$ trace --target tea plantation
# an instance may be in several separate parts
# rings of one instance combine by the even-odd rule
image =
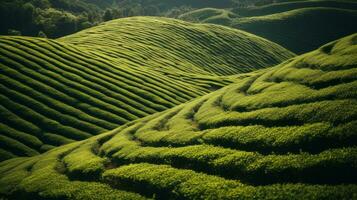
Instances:
[[[0,161],[19,156],[32,156],[64,144],[85,139],[97,134],[111,130],[123,124],[175,106],[218,89],[235,80],[231,77],[217,75],[230,75],[241,72],[246,72],[274,65],[294,56],[291,52],[274,43],[248,33],[215,25],[198,25],[171,19],[148,17],[137,17],[112,21],[70,36],[56,40],[14,36],[0,36]]]
[[[135,67],[148,67],[156,70],[163,71],[169,74],[175,71],[192,74],[215,75],[232,75],[244,72],[249,72],[258,69],[273,66],[296,55],[274,43],[262,38],[243,31],[222,26],[203,24],[197,24],[189,23],[179,20],[156,17],[131,17],[110,21],[98,26],[63,38],[58,41],[60,41],[75,45],[93,53],[101,53],[105,59],[117,64],[126,61],[128,66]]]
[[[84,140],[59,147],[37,156],[29,158],[14,158],[0,163],[0,195],[5,199],[285,199],[357,199],[357,193],[357,137],[356,133],[357,123],[357,33],[325,45],[314,51],[286,61],[275,67],[235,76],[233,83],[221,89],[159,113],[130,122],[111,131]],[[11,43],[14,40],[24,42],[32,39],[10,38]],[[47,41],[40,44],[49,45],[52,41]],[[109,56],[104,49],[101,55]],[[43,72],[42,68],[37,68],[38,73]],[[81,55],[80,51],[76,51],[76,55]]]

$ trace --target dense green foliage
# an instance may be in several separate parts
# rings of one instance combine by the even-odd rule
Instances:
[[[56,38],[74,33],[86,28],[96,25],[104,21],[125,17],[138,16],[159,16],[176,17],[180,14],[197,8],[208,7],[227,8],[242,4],[247,5],[260,0],[251,1],[253,0],[191,0],[187,1],[177,0],[164,1],[160,0],[72,0],[1,0],[0,7],[0,35],[14,35],[37,36],[43,37]]]
[[[0,37],[0,146],[0,161],[17,156],[32,156],[56,146],[84,139],[96,134],[110,130],[130,121],[167,109],[222,87],[231,82],[233,78],[216,75],[227,75],[254,70],[273,65],[293,56],[294,54],[271,42],[244,32],[213,25],[199,25],[162,18],[137,17],[113,21],[58,40],[23,37],[4,36]],[[265,58],[260,62],[254,62],[259,58]]]
[[[232,11],[215,9],[201,9],[188,12],[179,16],[179,18],[188,21],[221,24],[240,29],[260,36],[277,43],[294,52],[299,54],[307,52],[317,48],[320,46],[329,42],[356,32],[357,32],[357,2],[321,0],[317,1],[304,1],[277,3],[259,7],[232,9]]]
[[[317,50],[286,61],[275,67],[236,76],[236,82],[224,88],[168,110],[128,123],[114,130],[83,141],[69,144],[31,158],[17,158],[0,163],[0,193],[4,198],[35,199],[142,199],[148,198],[163,199],[355,199],[357,195],[356,175],[357,161],[356,135],[357,121],[357,33],[323,46]]]
[[[101,21],[102,16],[100,8],[95,5],[87,3],[83,1],[57,0],[2,0],[0,4],[0,35],[12,35],[16,32],[23,35],[47,37],[53,38],[67,35],[94,25]]]

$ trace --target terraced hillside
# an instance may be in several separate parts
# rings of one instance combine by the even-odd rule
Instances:
[[[203,26],[201,31],[192,32],[201,27],[184,23],[186,27],[172,32],[156,32],[150,28],[133,31],[127,27],[144,25],[141,21],[148,22],[152,26],[168,26],[172,28],[181,26],[172,23],[177,21],[152,18],[134,18],[132,19],[114,21],[86,31],[92,33],[87,38],[77,38],[86,32],[65,39],[57,40],[23,37],[0,37],[0,160],[18,156],[33,156],[59,145],[84,139],[115,128],[125,123],[172,107],[217,89],[231,82],[231,78],[217,76],[210,72],[208,67],[206,72],[204,66],[216,66],[217,73],[227,74],[240,71],[248,71],[253,69],[253,60],[260,56],[267,59],[254,67],[268,66],[292,56],[292,53],[273,43],[252,35],[226,28]],[[169,37],[181,38],[180,42],[187,51],[167,45]],[[239,60],[247,67],[241,70],[233,68],[235,60],[230,58],[239,57],[246,54],[245,60]],[[230,37],[243,37],[241,45],[224,43],[217,46],[218,42],[229,40]],[[199,38],[187,37],[187,33],[178,30],[200,34],[200,41],[192,40]],[[198,59],[194,53],[203,51],[210,59],[203,58]],[[115,32],[117,26],[124,27],[127,32]],[[224,55],[216,54],[223,49],[227,50]],[[255,52],[251,57],[247,56],[246,52]],[[146,34],[150,36],[141,40],[140,37]],[[163,71],[161,66],[167,66]],[[221,61],[227,58],[228,62]],[[129,33],[133,39],[128,38]]]
[[[0,193],[4,198],[35,199],[216,199],[355,199],[357,195],[357,162],[356,136],[357,118],[357,33],[350,36],[328,44],[315,51],[289,60],[273,68],[242,75],[232,84],[222,89],[171,109],[129,123],[114,130],[86,140],[59,147],[41,155],[30,158],[17,158],[0,163]]]
[[[178,18],[188,21],[209,23],[220,24],[232,27],[255,34],[277,43],[297,54],[305,53],[315,49],[324,44],[337,39],[357,32],[357,2],[331,1],[322,0],[320,1],[305,1],[278,3],[260,7],[234,9],[224,12],[233,14],[223,14],[224,10],[215,9],[215,12],[204,9],[197,10],[183,14]]]
[[[221,26],[201,24],[195,24],[173,19],[154,17],[134,17],[110,21],[103,24],[63,38],[59,40],[61,41],[72,44],[83,48],[94,53],[99,52],[106,55],[105,59],[117,58],[112,62],[121,62],[123,57],[129,66],[136,67],[147,67],[162,71],[169,73],[174,70],[183,73],[211,75],[231,75],[244,72],[248,72],[253,70],[273,66],[295,55],[278,45],[267,40],[245,32]]]

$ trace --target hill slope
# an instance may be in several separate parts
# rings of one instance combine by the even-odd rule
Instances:
[[[357,2],[331,1],[320,0],[322,1],[299,1],[293,2],[277,3],[265,6],[249,8],[231,9],[232,11],[215,9],[200,9],[183,14],[178,18],[186,21],[220,24],[232,27],[252,33],[273,41],[298,54],[304,53],[313,50],[326,43],[348,35],[357,32]]]
[[[276,44],[264,39],[245,32],[234,29],[221,26],[202,24],[195,24],[173,19],[154,17],[134,17],[110,21],[103,24],[63,38],[60,41],[76,45],[90,51],[100,52],[108,56],[120,59],[130,57],[130,66],[136,67],[143,66],[159,69],[168,72],[175,70],[182,72],[195,73],[211,75],[231,75],[243,72],[248,72],[253,70],[275,65],[288,58],[291,58],[294,54]]]
[[[232,26],[266,38],[279,44],[296,53],[300,54],[316,48],[321,45],[347,35],[357,32],[357,11],[353,10],[338,9],[332,8],[304,8],[265,16],[242,18],[233,20]]]
[[[161,29],[144,29],[127,33],[111,31],[117,26],[123,26],[126,31],[130,31],[129,26],[140,26],[144,22],[137,22],[133,19],[115,21],[60,40],[61,41],[24,37],[0,37],[0,119],[0,161],[17,156],[32,156],[56,146],[87,138],[93,135],[113,129],[125,123],[172,107],[217,89],[231,82],[229,77],[218,77],[203,66],[225,66],[221,68],[216,67],[217,71],[233,72],[254,70],[254,66],[249,66],[257,56],[266,57],[267,61],[262,61],[258,67],[268,66],[292,56],[290,52],[275,44],[251,35],[229,29],[212,27],[212,32],[209,26],[203,26],[199,42],[194,36],[188,37],[186,32],[157,32]],[[256,54],[241,60],[247,67],[241,70],[235,67],[235,63],[229,65],[221,59],[237,57],[253,49]],[[138,18],[154,27],[166,25],[172,28],[181,26],[173,23],[177,21],[152,18]],[[236,42],[234,46],[228,43],[220,44],[217,49],[216,41],[228,41],[230,37],[245,37],[240,45]],[[183,38],[180,42],[187,51],[183,51],[180,47],[169,46],[170,42],[166,42],[169,37]],[[204,51],[210,59],[198,59],[194,53]],[[185,23],[187,32],[195,30],[200,26]],[[149,40],[149,36],[140,40],[141,35],[152,35],[155,39]],[[216,53],[223,49],[228,49],[223,56]],[[268,55],[268,51],[276,49],[276,54]],[[90,32],[87,37],[83,36],[86,32]],[[162,65],[167,68],[161,70]]]
[[[188,12],[183,14],[178,17],[179,19],[192,22],[209,23],[225,25],[229,26],[234,18],[241,17],[236,14],[230,11],[225,9],[209,8],[201,8],[203,9],[199,9]]]
[[[328,44],[315,51],[290,60],[276,67],[253,73],[243,75],[234,83],[222,89],[166,111],[127,124],[107,133],[96,136],[84,141],[66,145],[32,158],[17,158],[0,163],[0,194],[7,198],[64,199],[143,199],[147,198],[164,199],[354,199],[357,194],[356,162],[357,158],[356,139],[357,99],[357,33],[350,36]]]
[[[302,0],[298,1],[290,1],[279,3],[275,3],[263,6],[244,8],[236,8],[232,10],[233,12],[246,17],[251,16],[260,16],[273,14],[304,8],[311,8],[318,7],[333,8],[346,9],[357,10],[357,3],[352,1],[344,0]]]

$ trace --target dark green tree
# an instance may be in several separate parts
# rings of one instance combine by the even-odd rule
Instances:
[[[102,16],[103,21],[108,21],[113,19],[113,14],[111,9],[107,9],[104,13],[103,18]]]

